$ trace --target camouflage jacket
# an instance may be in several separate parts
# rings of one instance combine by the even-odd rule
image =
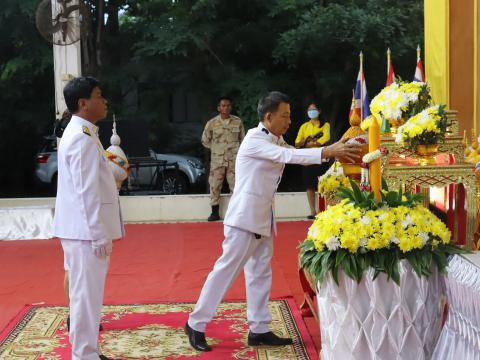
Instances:
[[[228,166],[228,162],[234,162],[241,142],[245,136],[245,132],[243,124],[240,118],[231,115],[229,119],[222,120],[219,114],[217,116],[209,120],[206,125],[202,135],[202,145],[211,150],[211,166]]]

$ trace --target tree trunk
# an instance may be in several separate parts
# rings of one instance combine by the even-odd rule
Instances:
[[[101,58],[102,52],[102,41],[104,26],[105,4],[105,0],[100,0],[98,2],[97,19],[97,23],[96,46],[96,62],[98,69],[99,73],[101,68],[102,64],[102,60]]]
[[[119,34],[119,19],[118,15],[119,9],[119,5],[118,1],[109,1],[107,6],[108,20],[107,18],[106,28],[106,32],[110,35],[114,36],[118,36]]]

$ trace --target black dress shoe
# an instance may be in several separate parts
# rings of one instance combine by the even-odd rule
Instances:
[[[211,222],[220,220],[220,215],[217,213],[212,213],[212,215],[211,213],[207,219],[207,221]]]
[[[67,320],[67,330],[70,331],[70,318],[68,315]],[[104,330],[102,324],[100,324],[99,327],[99,331],[103,331]]]
[[[190,345],[195,349],[199,351],[211,351],[212,349],[207,343],[205,338],[205,334],[204,332],[200,332],[193,329],[189,326],[187,321],[185,328],[185,332],[188,337]]]
[[[283,338],[279,337],[272,332],[262,333],[259,334],[255,333],[249,332],[248,337],[248,346],[259,346],[263,345],[272,346],[280,346],[291,345],[294,341],[290,338]]]

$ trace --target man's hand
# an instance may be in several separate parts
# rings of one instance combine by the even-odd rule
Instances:
[[[322,156],[325,158],[336,158],[343,161],[352,163],[359,162],[362,155],[363,149],[363,144],[354,143],[350,144],[345,143],[350,139],[346,138],[331,145],[324,147]]]
[[[92,240],[91,244],[92,250],[95,256],[102,259],[107,257],[107,256],[111,254],[112,250],[112,240],[107,240],[104,239],[100,240]]]

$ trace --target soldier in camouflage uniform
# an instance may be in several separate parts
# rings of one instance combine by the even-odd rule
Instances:
[[[231,115],[232,105],[231,100],[226,97],[220,97],[217,108],[219,114],[208,121],[202,135],[202,145],[211,150],[211,155],[209,179],[212,212],[208,218],[208,221],[215,221],[220,219],[219,212],[219,206],[220,194],[224,179],[226,177],[231,192],[233,192],[235,181],[235,161],[239,146],[245,135],[245,131],[241,119],[235,116]]]

